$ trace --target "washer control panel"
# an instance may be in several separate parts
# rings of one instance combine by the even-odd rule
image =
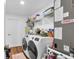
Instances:
[[[32,37],[32,40],[37,41],[39,41],[39,38],[35,37]]]
[[[35,38],[35,41],[39,41],[39,38]]]

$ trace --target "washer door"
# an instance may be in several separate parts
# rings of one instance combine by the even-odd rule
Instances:
[[[23,45],[23,49],[26,50],[27,46],[27,42],[25,38],[23,38],[22,45]]]
[[[38,54],[36,46],[33,41],[29,41],[28,46],[29,55],[31,59],[37,59]]]

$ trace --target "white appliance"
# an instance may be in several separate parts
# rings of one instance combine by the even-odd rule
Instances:
[[[59,56],[58,54],[57,59],[66,59],[64,56],[60,55]]]
[[[23,38],[22,43],[23,51],[25,54],[25,55],[29,57],[28,48],[29,36],[27,35]]]
[[[57,59],[74,59],[74,58],[65,54],[55,50],[50,48],[51,47],[47,47],[47,53],[50,54],[51,54],[52,51],[53,53],[57,54]]]
[[[27,56],[28,57],[30,58],[28,59],[41,59],[43,55],[46,51],[47,45],[50,45],[51,43],[51,37],[43,37],[36,35],[29,35],[28,47],[27,48],[24,52]]]

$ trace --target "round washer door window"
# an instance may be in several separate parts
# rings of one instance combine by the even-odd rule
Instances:
[[[25,38],[23,38],[22,45],[23,45],[23,49],[26,50],[27,46],[27,42]]]
[[[29,53],[31,59],[37,59],[38,54],[36,46],[33,41],[29,41],[28,45],[28,49]]]

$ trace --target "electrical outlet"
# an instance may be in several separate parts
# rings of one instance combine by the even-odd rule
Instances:
[[[65,45],[64,46],[64,51],[69,52],[69,46]]]

